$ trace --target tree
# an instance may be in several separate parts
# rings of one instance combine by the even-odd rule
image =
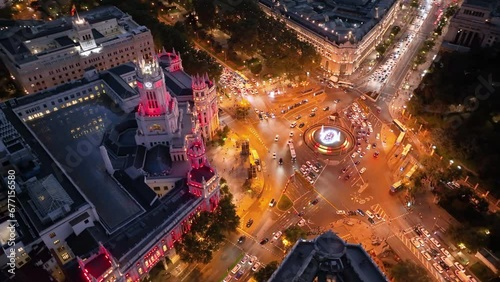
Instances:
[[[392,267],[390,270],[390,274],[395,282],[405,282],[409,281],[422,282],[428,282],[433,281],[428,275],[425,269],[415,264],[409,260],[405,260],[400,262]]]
[[[278,263],[277,261],[272,261],[263,268],[262,268],[254,274],[254,278],[259,282],[264,282],[268,281],[268,280],[276,270],[277,269],[279,264]]]
[[[228,196],[225,196],[220,199],[219,204],[215,212],[215,222],[223,223],[225,224],[221,226],[221,230],[225,232],[232,232],[236,230],[240,223],[240,217],[236,213],[236,206],[232,202],[232,195]]]
[[[467,224],[460,226],[451,226],[447,231],[448,234],[456,244],[463,243],[467,248],[473,252],[475,252],[487,245],[488,241],[487,234],[483,231],[487,228],[479,227],[472,227]]]
[[[239,120],[240,119],[247,117],[249,113],[250,108],[250,104],[247,100],[243,99],[241,101],[237,103],[236,108],[236,116]]]
[[[305,230],[297,226],[291,226],[285,230],[284,233],[285,238],[289,241],[292,245],[301,238],[305,238],[307,234]]]

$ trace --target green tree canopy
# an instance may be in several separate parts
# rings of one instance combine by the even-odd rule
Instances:
[[[399,262],[390,269],[390,274],[395,282],[406,282],[410,281],[417,282],[431,282],[432,280],[428,275],[426,270],[420,266],[415,264],[408,260]]]
[[[272,261],[263,268],[262,268],[259,270],[254,274],[254,278],[259,282],[266,282],[271,277],[274,272],[278,267],[278,265],[279,265],[277,261]]]
[[[305,230],[298,226],[291,226],[285,230],[284,233],[285,238],[289,241],[291,245],[295,244],[298,240],[302,238],[306,238],[307,233],[306,232]]]

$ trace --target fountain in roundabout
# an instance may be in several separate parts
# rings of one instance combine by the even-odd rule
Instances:
[[[319,124],[308,128],[304,134],[304,139],[306,143],[310,148],[316,152],[326,155],[340,155],[348,153],[354,148],[355,143],[355,139],[353,134],[346,129],[340,126],[334,125],[325,125]]]

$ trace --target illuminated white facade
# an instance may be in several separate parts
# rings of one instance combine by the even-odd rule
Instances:
[[[41,23],[35,23],[31,26],[17,26],[0,31],[0,57],[15,80],[27,93],[34,93],[75,80],[82,78],[85,70],[90,67],[95,67],[99,72],[131,61],[136,62],[136,58],[151,57],[154,53],[154,44],[150,30],[143,26],[138,25],[132,18],[115,7],[104,7],[92,10],[73,17],[64,17],[53,21]]]
[[[321,66],[332,73],[338,75],[350,75],[356,71],[360,65],[374,50],[377,45],[383,40],[383,36],[396,20],[401,7],[398,0],[381,0],[363,4],[361,8],[354,3],[349,3],[342,1],[324,4],[313,0],[293,6],[290,2],[282,1],[260,0],[260,7],[269,15],[285,21],[287,26],[296,32],[299,40],[307,42],[313,45],[322,58]],[[343,10],[347,12],[338,12]]]

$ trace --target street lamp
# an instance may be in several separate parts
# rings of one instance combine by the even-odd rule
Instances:
[[[454,161],[452,160],[449,161],[449,166],[447,167],[451,167],[452,164],[453,166]]]
[[[436,148],[436,146],[432,146],[432,150],[430,154],[431,157],[434,153]]]

